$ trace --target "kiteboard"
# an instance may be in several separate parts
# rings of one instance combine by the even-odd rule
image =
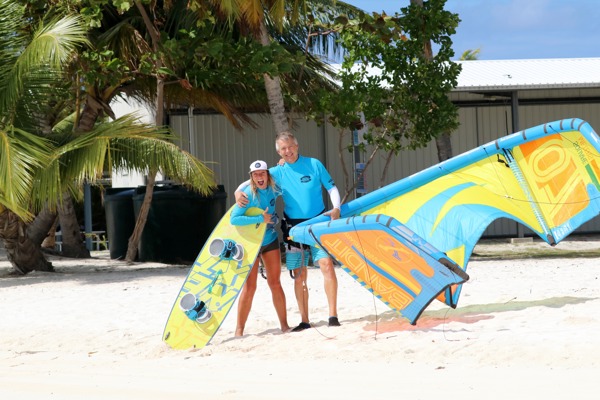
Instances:
[[[239,226],[231,225],[230,218],[234,205],[218,223],[204,245],[191,268],[177,296],[166,323],[163,334],[163,340],[173,349],[201,348],[208,344],[218,330],[239,294],[256,259],[264,237],[266,227],[264,223]],[[259,208],[252,207],[246,211],[246,215],[259,215],[264,211]]]

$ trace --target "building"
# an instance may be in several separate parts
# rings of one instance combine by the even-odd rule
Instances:
[[[457,86],[450,94],[451,99],[459,108],[459,127],[452,135],[453,154],[457,155],[511,133],[551,121],[574,117],[583,119],[600,132],[600,58],[575,59],[487,60],[460,61],[463,67]],[[170,114],[170,124],[179,135],[181,147],[201,159],[214,170],[218,183],[223,184],[228,195],[227,205],[233,205],[233,193],[238,184],[248,178],[248,164],[257,159],[262,159],[271,165],[279,159],[274,147],[275,134],[269,115],[257,114],[251,116],[259,127],[238,132],[221,115],[183,112]],[[345,160],[347,168],[351,169],[355,165],[354,155],[344,149],[351,139],[349,134],[343,137],[341,144],[338,130],[329,125],[321,126],[304,120],[303,116],[294,116],[294,131],[300,142],[300,153],[321,159],[336,181],[342,195],[345,187],[341,158]],[[403,178],[438,163],[436,147],[432,142],[428,147],[415,151],[405,151],[391,161],[385,180],[380,183],[379,177],[386,161],[378,155],[365,175],[366,190],[371,191],[381,186]],[[515,221],[499,220],[489,227],[483,236],[516,236],[518,229]],[[577,232],[600,232],[600,220],[596,218],[582,226]]]

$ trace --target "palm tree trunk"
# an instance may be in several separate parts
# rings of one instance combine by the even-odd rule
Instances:
[[[61,231],[63,244],[61,254],[67,257],[80,258],[90,258],[91,256],[89,251],[85,246],[80,225],[77,219],[71,196],[68,194],[63,195],[62,204],[59,205],[58,212],[60,220]]]
[[[49,211],[47,208],[44,208],[27,227],[27,233],[29,238],[35,243],[41,245],[44,240],[47,236],[51,229],[57,219],[57,214]]]
[[[272,77],[267,74],[264,74],[265,88],[274,127],[276,134],[290,129],[290,125],[286,114],[280,79],[279,77]],[[260,27],[260,31],[258,39],[263,46],[268,46],[271,40],[268,34],[264,21],[262,21]]]
[[[133,232],[128,242],[128,247],[125,260],[131,264],[136,259],[138,252],[139,244],[147,219],[153,196],[153,191],[157,171],[149,171],[148,176],[145,195],[139,212]],[[135,4],[141,14],[147,29],[150,34],[152,41],[153,49],[157,55],[160,38],[160,35],[150,18],[144,7],[139,0],[135,0]],[[155,122],[157,126],[162,126],[164,121],[164,79],[159,75],[157,75],[157,90]],[[157,70],[162,67],[162,62],[159,57],[156,63]]]
[[[49,272],[53,271],[53,267],[51,263],[47,261],[41,249],[40,245],[36,245],[28,236],[25,222],[9,210],[6,210],[0,214],[0,237],[3,241],[8,258],[14,268],[23,275],[33,271],[45,271]]]
[[[42,258],[47,262],[41,250],[41,246],[56,218],[56,214],[51,213],[44,209],[27,228],[27,240],[14,240],[8,245],[13,247],[12,251],[13,255],[13,264],[24,262],[26,265],[34,265],[33,270],[23,265],[15,268],[23,268],[24,273],[30,272],[40,266],[44,271],[48,270],[43,261],[37,261],[31,264],[29,260],[23,260],[23,255],[31,252],[30,245],[32,244],[36,246]],[[81,238],[81,230],[76,215],[71,196],[67,191],[63,196],[64,206],[59,210],[60,216],[61,228],[63,232],[62,238],[63,244],[61,251],[64,256],[79,258],[91,258],[90,254]],[[100,112],[98,108],[86,103],[79,124],[78,129],[85,132],[91,130]],[[23,249],[19,246],[27,246]]]
[[[63,246],[62,244],[61,254],[67,257],[82,258],[91,258],[89,250],[85,246],[85,242],[82,238],[81,233],[81,229],[75,211],[70,193],[66,192],[63,195],[63,203],[59,206],[58,211],[61,229]],[[92,96],[88,96],[79,120],[77,126],[77,132],[87,132],[92,130],[99,116],[103,110],[98,101],[92,98]],[[35,239],[36,243],[39,238],[36,233]],[[42,242],[40,241],[40,247]],[[47,230],[44,235],[48,232]]]

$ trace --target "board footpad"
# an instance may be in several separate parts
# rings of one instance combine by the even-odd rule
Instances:
[[[186,293],[181,299],[179,305],[180,307],[189,318],[199,323],[204,323],[211,319],[212,314],[205,306],[204,302],[196,298],[196,296],[191,293]]]
[[[244,250],[242,245],[232,240],[228,239],[223,239],[217,238],[212,241],[209,246],[209,254],[214,257],[219,257],[225,259],[232,259],[236,261],[242,261],[244,254]]]

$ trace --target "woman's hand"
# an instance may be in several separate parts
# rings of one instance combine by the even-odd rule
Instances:
[[[269,208],[267,207],[263,212],[263,217],[264,221],[266,224],[270,224],[272,221],[272,215],[269,213],[268,212]]]

